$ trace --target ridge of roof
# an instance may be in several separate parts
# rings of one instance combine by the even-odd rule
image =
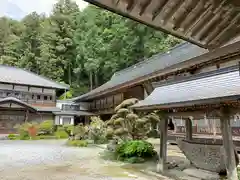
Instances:
[[[10,82],[3,78],[2,74],[1,76],[1,70],[0,73],[0,82],[10,83],[17,84],[23,84],[27,85],[40,86],[53,88],[60,89],[69,89],[70,86],[66,84],[62,83],[56,82],[55,81],[51,79],[35,73],[30,71],[26,69],[21,68],[13,66],[6,65],[2,64],[0,64],[0,68],[6,68],[10,70],[15,70],[24,72],[36,77],[40,78],[46,81],[50,82],[50,84],[49,85],[43,84],[37,84],[36,82],[32,83],[28,82],[18,82],[18,80],[14,79],[11,81]],[[26,75],[27,77],[27,74]]]

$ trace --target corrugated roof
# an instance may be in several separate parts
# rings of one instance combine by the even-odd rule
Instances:
[[[69,87],[68,85],[55,82],[42,76],[36,74],[26,70],[15,67],[8,66],[4,65],[0,65],[0,82],[6,83],[21,84],[35,86],[47,87],[57,89],[68,89]]]
[[[194,105],[199,103],[199,101],[206,102],[206,100],[211,100],[216,99],[220,101],[225,98],[229,98],[234,97],[238,98],[240,95],[240,78],[238,68],[234,67],[235,68],[230,68],[224,69],[227,71],[216,71],[211,74],[205,75],[207,74],[200,75],[195,77],[190,77],[191,80],[185,81],[181,81],[176,83],[172,83],[155,88],[154,91],[144,100],[131,107],[135,108],[139,108],[155,106],[161,108],[168,107],[166,108],[177,107],[181,107],[188,104]]]
[[[115,73],[109,81],[101,86],[85,94],[74,99],[75,100],[83,100],[87,98],[89,96],[105,91],[106,89],[113,88],[124,83],[126,83],[134,80],[141,77],[149,75],[155,72],[171,66],[188,60],[208,52],[208,51],[204,49],[190,43],[183,43],[179,45],[178,45],[167,52],[163,53],[160,53],[155,55],[150,58],[136,64],[130,67]]]

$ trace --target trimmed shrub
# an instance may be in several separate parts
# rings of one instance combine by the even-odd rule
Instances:
[[[66,132],[69,136],[73,134],[74,132],[74,125],[65,125],[63,126]]]
[[[131,162],[131,163],[142,162],[147,159],[150,159],[156,156],[157,154],[157,153],[154,149],[153,145],[150,143],[145,141],[139,140],[132,140],[130,141],[125,141],[119,144],[116,148],[115,153],[117,157],[117,159],[124,161]]]
[[[50,135],[53,134],[54,131],[52,130],[54,130],[53,125],[54,127],[53,120],[48,120],[41,122],[39,125],[39,133],[38,134]]]
[[[59,126],[57,129],[57,130],[54,134],[56,138],[61,139],[67,139],[69,136],[66,132],[64,128]]]
[[[89,129],[88,134],[88,138],[94,141],[95,144],[102,144],[107,143],[107,137],[106,139],[107,133],[107,131],[105,123],[98,117],[92,117],[91,120],[90,126],[88,127]]]
[[[68,146],[81,147],[87,147],[88,146],[88,142],[84,140],[68,140],[67,143]]]
[[[19,136],[15,134],[9,134],[8,137],[9,140],[15,140],[19,139]]]
[[[79,124],[78,125],[74,127],[73,131],[74,139],[77,140],[83,140],[87,139],[88,132],[88,128],[81,123]]]
[[[24,123],[24,124],[19,125],[18,129],[19,135],[20,140],[25,140],[30,139],[29,133],[28,132],[28,128],[32,125],[28,123]]]
[[[20,129],[19,138],[21,140],[29,140],[30,138],[30,137],[27,131],[21,130]]]

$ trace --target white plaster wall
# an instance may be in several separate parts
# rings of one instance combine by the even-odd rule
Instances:
[[[0,84],[0,89],[8,90],[12,90],[13,89],[13,85],[9,84]]]
[[[48,89],[44,88],[43,92],[45,93],[54,94],[55,92],[55,90],[53,89]]]
[[[62,109],[62,104],[65,104],[57,101],[56,106],[57,107],[61,109]]]
[[[16,85],[14,86],[14,90],[21,91],[28,91],[28,86]]]
[[[32,87],[31,86],[29,91],[31,92],[35,92],[42,93],[42,88]]]
[[[74,125],[74,116],[59,116],[59,124],[62,125],[63,125],[63,119],[66,118],[71,118],[71,123],[69,124]]]
[[[56,125],[60,125],[60,118],[57,114],[57,116],[55,116],[55,120],[54,121],[55,123],[54,124]]]

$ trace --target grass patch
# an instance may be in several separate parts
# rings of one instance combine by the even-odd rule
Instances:
[[[66,146],[80,147],[87,147],[88,146],[88,142],[84,140],[68,140],[66,144],[68,145]]]

